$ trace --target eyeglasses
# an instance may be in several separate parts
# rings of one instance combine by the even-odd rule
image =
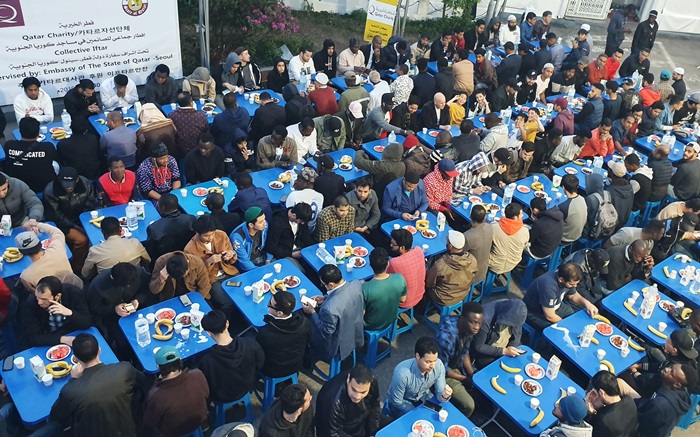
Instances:
[[[272,305],[272,300],[270,300],[267,305],[268,309],[272,309],[276,311],[280,311],[279,309]]]

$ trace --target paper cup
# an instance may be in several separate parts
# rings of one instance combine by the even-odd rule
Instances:
[[[245,100],[249,100],[250,98],[250,94],[248,93],[246,93],[243,95]]]
[[[350,239],[346,239],[345,241],[345,245],[348,246],[352,246],[352,240]]]
[[[175,103],[171,103],[170,106],[172,110],[175,110],[177,106],[177,104]]]
[[[347,262],[346,265],[346,270],[348,273],[352,272],[353,268],[354,268],[354,264],[350,262]]]
[[[426,220],[427,218],[427,213],[423,212],[422,214],[421,212],[421,218],[422,220]]]
[[[628,347],[624,347],[622,348],[621,349],[621,357],[623,358],[627,357],[630,351]]]
[[[539,180],[539,176],[535,175],[534,177],[533,175],[533,180],[534,182],[538,182]]]
[[[183,325],[180,323],[175,323],[173,327],[174,327],[174,333],[176,334],[180,334],[183,328]]]
[[[677,272],[676,270],[672,270],[670,273],[670,279],[676,279],[677,277]]]
[[[92,219],[94,219],[98,218],[99,214],[99,212],[97,211],[91,211],[90,214]]]
[[[666,329],[667,325],[665,322],[659,322],[658,325],[658,329],[661,333],[662,332]]]
[[[200,98],[199,101],[200,105],[204,105],[205,104],[205,100],[204,98]]]
[[[516,374],[514,377],[514,383],[516,386],[520,386],[522,384],[523,380],[523,376],[519,374]]]
[[[448,417],[448,411],[447,411],[443,409],[438,413],[439,415],[439,421],[445,423]]]
[[[306,296],[307,292],[307,290],[303,288],[304,289],[300,289],[299,292],[300,298]]]
[[[632,299],[635,301],[637,300],[640,294],[638,291],[633,291],[632,295]]]
[[[598,360],[603,360],[606,354],[606,351],[602,349],[598,349],[596,355]]]
[[[683,308],[684,306],[684,302],[680,301],[677,301],[676,303],[676,307],[679,309]]]
[[[180,193],[183,198],[187,196],[188,192],[188,190],[186,189],[182,189],[181,188]]]
[[[492,193],[491,196],[492,201],[496,202],[494,201],[496,201],[498,196],[497,195],[496,193]]]
[[[609,371],[608,367],[606,365],[602,364],[599,365],[599,370],[602,371]]]
[[[249,100],[249,104],[254,104],[254,98],[250,98]]]
[[[48,127],[43,125],[40,128],[40,133],[45,134],[49,133],[48,132]]]
[[[222,180],[222,184],[224,188],[228,188],[229,182],[227,179],[223,179],[225,180]]]
[[[463,209],[467,210],[468,209],[470,204],[468,203],[470,202],[464,201],[463,204]]]
[[[536,364],[538,363],[541,357],[542,356],[538,353],[536,352],[532,354],[532,362]]]
[[[186,328],[183,328],[181,331],[181,335],[183,340],[188,340],[190,335],[190,329]]]
[[[423,128],[422,131],[422,132],[424,135],[427,134],[428,130],[427,128]]]
[[[15,367],[20,370],[24,368],[25,366],[25,361],[24,357],[16,357],[13,362]]]
[[[400,224],[395,224],[393,225],[395,230],[397,230],[401,228]]]
[[[282,267],[280,263],[277,263],[273,265],[274,270],[276,274],[282,273],[281,272]]]
[[[244,289],[245,296],[250,296],[252,293],[252,287],[250,286],[245,286]]]
[[[49,374],[44,374],[46,375],[42,376],[41,380],[46,387],[51,386],[53,382],[53,376]]]
[[[127,114],[128,110],[128,108],[121,108],[122,114],[125,115]]]
[[[426,253],[429,249],[429,245],[427,244],[423,244],[422,247],[423,252]]]
[[[573,396],[575,395],[577,391],[575,387],[571,386],[570,385],[567,389],[567,395],[569,396]]]
[[[540,406],[540,402],[539,399],[535,398],[531,398],[530,403],[530,408],[534,410],[535,409],[536,409]]]
[[[154,313],[150,313],[145,316],[149,324],[151,324],[155,323],[155,315]]]

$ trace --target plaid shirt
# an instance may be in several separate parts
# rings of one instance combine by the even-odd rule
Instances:
[[[343,218],[339,219],[334,210],[333,204],[325,208],[318,214],[316,224],[315,232],[316,240],[321,242],[344,235],[354,232],[355,211],[354,208],[350,205],[348,214]]]
[[[428,201],[428,209],[435,210],[444,211],[452,198],[452,192],[453,178],[444,179],[436,164],[433,171],[424,177],[424,184]]]
[[[479,152],[469,161],[462,162],[456,165],[456,170],[459,171],[459,175],[454,179],[454,189],[455,197],[458,198],[463,197],[469,194],[471,189],[482,186],[481,179],[486,176],[486,173],[476,173],[477,170],[489,164],[489,161],[485,153]]]
[[[399,105],[403,103],[408,101],[414,86],[411,78],[407,74],[398,77],[390,86],[390,90],[394,93],[394,104]]]
[[[198,138],[201,133],[208,131],[209,125],[206,115],[201,111],[193,108],[189,109],[178,108],[167,115],[172,120],[177,130],[176,137],[176,147],[179,155],[175,158],[182,158],[191,150],[197,147],[198,143]]]

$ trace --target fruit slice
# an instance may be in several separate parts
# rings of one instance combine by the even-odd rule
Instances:
[[[626,302],[628,301],[625,301],[623,305],[628,311],[636,317],[638,315],[637,311],[632,308],[633,307]]]
[[[605,365],[611,373],[615,374],[615,369],[613,365],[607,360],[602,360],[600,363],[603,365]]]
[[[540,423],[544,416],[544,412],[539,406],[538,408],[538,412],[537,416],[533,419],[529,426],[531,427],[535,427],[536,425]]]
[[[654,334],[661,338],[666,339],[667,337],[667,335],[662,332],[659,331],[651,325],[648,325],[648,329]]]
[[[507,394],[506,390],[504,389],[498,384],[497,379],[498,379],[500,375],[495,375],[497,376],[492,377],[490,381],[493,388],[498,392],[502,394]]]
[[[516,368],[508,366],[502,361],[500,363],[500,367],[505,371],[509,373],[513,373],[513,374],[521,372],[521,368]]]

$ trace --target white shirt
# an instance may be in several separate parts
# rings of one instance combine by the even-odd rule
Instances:
[[[117,88],[114,82],[114,78],[108,78],[100,84],[100,96],[105,110],[111,111],[117,108],[130,108],[138,99],[138,93],[134,81],[129,78],[126,88],[126,92],[124,97],[119,97],[117,94]]]
[[[516,45],[520,45],[520,30],[519,26],[516,26],[515,30],[511,31],[508,26],[508,23],[504,23],[500,28],[499,36],[499,40],[501,45],[505,45],[506,42],[511,42]]]
[[[290,60],[289,65],[289,75],[290,81],[300,81],[301,75],[303,74],[307,75],[311,75],[316,73],[315,67],[312,58],[307,62],[303,62],[298,54]]]
[[[15,98],[13,106],[17,123],[29,113],[29,116],[36,119],[41,123],[51,123],[54,118],[54,114],[52,101],[48,94],[41,89],[40,88],[38,98],[35,100],[31,100],[24,91]]]
[[[324,196],[320,193],[310,188],[302,190],[295,190],[290,193],[286,201],[286,208],[292,207],[301,202],[309,204],[312,210],[312,219],[309,223],[309,229],[312,230],[315,228],[317,214],[323,209]]]
[[[317,144],[317,137],[315,128],[309,136],[303,136],[300,131],[298,123],[287,127],[288,136],[294,140],[297,146],[297,154],[298,152],[297,162],[304,162],[300,160],[308,155],[313,155],[318,151]]]
[[[539,102],[540,95],[547,90],[550,82],[550,78],[545,79],[547,80],[542,81],[542,76],[541,74],[537,76],[536,81],[536,87],[537,99]]]
[[[391,92],[390,86],[385,80],[381,80],[378,84],[374,85],[373,89],[370,93],[370,99],[368,105],[367,112],[369,112],[376,107],[381,106],[381,99],[383,94]]]

